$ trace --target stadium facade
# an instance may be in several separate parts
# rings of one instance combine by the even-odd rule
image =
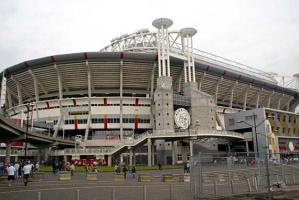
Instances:
[[[2,89],[1,98],[6,116],[22,127],[29,123],[31,130],[54,137],[75,140],[77,145],[72,149],[56,149],[52,146],[48,152],[52,156],[63,156],[67,160],[85,158],[101,159],[108,164],[126,160],[131,165],[139,159],[135,156],[146,157],[149,166],[157,162],[174,164],[187,161],[197,151],[263,151],[260,147],[266,144],[265,138],[271,136],[276,142],[267,146],[272,152],[291,151],[299,151],[299,117],[294,111],[299,102],[298,77],[295,76],[293,81],[288,85],[294,84],[294,88],[281,87],[273,75],[209,53],[195,49],[192,40],[197,31],[192,28],[185,28],[178,31],[169,31],[172,21],[165,18],[154,20],[153,25],[158,31],[151,32],[146,28],[131,34],[127,34],[112,40],[110,45],[97,52],[87,52],[50,56],[21,63],[5,69],[2,73]],[[289,145],[290,141],[294,144],[294,148]],[[261,135],[268,133],[267,137]]]

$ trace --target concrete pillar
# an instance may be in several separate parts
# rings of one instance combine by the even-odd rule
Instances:
[[[153,141],[152,144],[152,149],[151,147],[152,153],[152,166],[156,165],[155,164],[155,145]]]
[[[133,159],[133,165],[136,166],[136,161],[135,150],[133,148],[133,156],[132,161]]]
[[[190,157],[194,156],[193,155],[193,141],[191,139],[189,142],[190,153]]]
[[[67,157],[68,156],[64,155],[64,161],[67,162],[68,160],[67,161]]]
[[[132,166],[133,166],[133,149],[132,146],[130,150],[129,148],[129,165]]]
[[[121,165],[124,161],[123,160],[123,154],[120,154],[120,163]]]
[[[108,166],[111,166],[112,164],[112,156],[110,155],[108,155]]]
[[[172,165],[175,165],[175,159],[176,161],[175,156],[176,156],[175,153],[175,145],[174,141],[171,142],[172,154]]]
[[[37,162],[40,163],[41,163],[42,151],[42,149],[40,148],[38,149]]]
[[[245,142],[246,146],[246,151],[248,157],[249,155],[249,148],[248,141]]]
[[[151,150],[151,146],[152,146],[151,142],[151,138],[148,138],[147,144],[148,150],[148,166],[152,166],[151,159],[151,152],[152,154]]]
[[[8,163],[12,162],[11,161],[10,157],[11,159],[11,144],[10,143],[6,143],[6,154],[5,161]]]

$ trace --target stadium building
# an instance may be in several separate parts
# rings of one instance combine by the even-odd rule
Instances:
[[[67,160],[82,159],[98,159],[109,166],[114,162],[126,162],[131,165],[141,163],[152,165],[157,163],[172,164],[185,162],[196,152],[241,151],[245,152],[261,151],[266,142],[265,138],[272,137],[268,148],[273,152],[299,151],[299,115],[294,113],[299,101],[299,75],[295,76],[283,85],[278,82],[274,75],[194,48],[193,38],[197,31],[193,28],[184,28],[178,31],[169,30],[172,24],[171,19],[161,18],[152,22],[157,31],[145,29],[113,39],[109,45],[98,52],[86,52],[51,56],[23,62],[5,69],[2,74],[1,102],[4,114],[18,125],[24,128],[28,123],[31,130],[46,135],[67,140],[75,140],[74,148],[62,149],[51,146],[47,152],[51,156],[61,156]]]

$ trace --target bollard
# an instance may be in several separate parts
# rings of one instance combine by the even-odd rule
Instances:
[[[233,195],[234,193],[234,191],[233,180],[231,180],[231,191]]]
[[[286,174],[284,175],[285,181],[286,186],[288,184],[287,175]]]
[[[172,200],[172,185],[170,183],[169,187],[170,185],[169,189],[170,193],[170,200]]]
[[[79,189],[77,189],[76,194],[76,200],[80,200],[80,193]]]
[[[295,175],[293,173],[292,176],[294,186],[296,183],[295,179]]]
[[[257,179],[257,184],[260,185],[260,176],[258,174]]]
[[[116,194],[115,187],[112,187],[112,193],[111,197],[112,195],[112,200],[115,200],[116,198]]]
[[[254,179],[255,184],[254,187],[255,185],[255,190],[258,190],[257,178],[255,176]]]
[[[216,197],[218,192],[217,189],[218,189],[217,186],[217,182],[218,181],[214,180],[214,193]]]
[[[279,182],[279,175],[277,173],[276,178],[276,182]]]
[[[38,192],[38,200],[41,200],[41,192]]]
[[[146,200],[147,199],[146,186],[147,185],[144,185],[143,190],[143,200]]]
[[[250,183],[250,179],[248,177],[247,181],[249,192],[252,192],[252,189]]]

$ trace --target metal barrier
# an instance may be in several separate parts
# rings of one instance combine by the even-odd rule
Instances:
[[[267,164],[265,161],[265,155],[255,156],[253,157],[246,154],[219,154],[201,154],[191,158],[191,189],[195,198],[204,198],[208,196],[230,196],[259,191],[260,192],[267,192],[267,188],[270,187],[274,190],[281,187],[299,183],[299,161],[296,159],[286,162],[285,159],[273,160],[279,156],[275,155],[270,156],[274,158]],[[294,157],[299,156],[299,154],[288,155],[284,154],[280,154],[279,157],[284,158],[287,156]],[[269,177],[269,183],[266,181]]]

